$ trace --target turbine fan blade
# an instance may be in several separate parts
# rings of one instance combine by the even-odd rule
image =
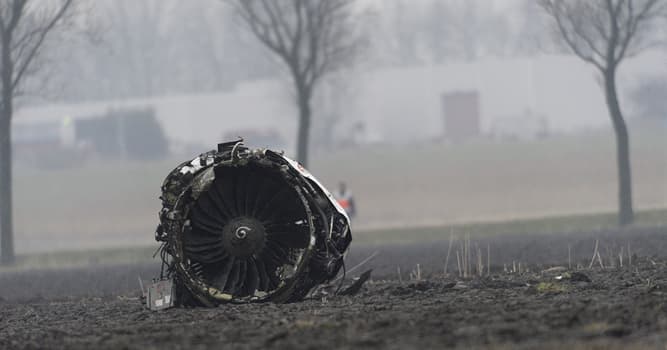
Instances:
[[[260,283],[260,276],[257,265],[254,259],[251,257],[248,261],[248,276],[246,282],[246,292],[248,295],[252,295],[258,290]]]
[[[253,202],[251,216],[254,217],[258,217],[259,212],[267,202],[271,198],[275,195],[279,187],[278,182],[274,181],[273,176],[265,176],[260,183],[259,188],[258,188]]]
[[[277,249],[272,247],[268,247],[268,249],[264,249],[262,253],[262,257],[266,265],[278,267],[286,263],[285,254],[283,254],[282,249]],[[269,242],[271,241],[267,242],[267,246],[271,243]]]
[[[227,258],[228,254],[223,250],[219,248],[211,249],[206,249],[199,247],[194,249],[187,245],[184,249],[186,253],[192,260],[205,264],[209,264],[218,262],[223,260]]]
[[[243,288],[245,284],[247,276],[247,263],[243,260],[239,260],[239,277],[235,286],[234,287],[234,295],[238,295],[242,296],[244,295],[243,290]]]
[[[235,291],[236,284],[237,284],[240,277],[240,269],[239,262],[237,259],[233,259],[232,268],[230,275],[227,280],[227,282],[225,286],[225,291],[226,291],[231,294],[234,295],[236,290]]]
[[[246,167],[235,169],[234,176],[235,201],[236,209],[239,216],[246,215],[245,210],[245,202],[247,185],[248,173]]]
[[[270,216],[269,210],[271,209],[275,210],[278,209],[286,203],[289,198],[291,188],[287,187],[283,187],[277,192],[266,202],[264,204],[257,214],[257,218],[263,221],[269,221],[271,214]]]
[[[270,281],[266,267],[262,259],[260,258],[256,258],[255,261],[259,274],[259,290],[264,291],[268,291],[269,289]]]
[[[203,202],[202,205],[206,205],[208,207],[223,219],[223,223],[234,217],[231,211],[226,207],[224,202],[221,197],[220,193],[217,188],[212,188],[200,196],[198,202]],[[213,184],[212,187],[216,187]]]
[[[302,249],[308,247],[310,242],[310,236],[294,231],[267,231],[268,239],[275,241],[279,241],[285,244],[289,248]]]
[[[253,216],[254,206],[255,200],[259,189],[258,183],[263,182],[257,178],[257,171],[252,166],[248,172],[248,175],[246,181],[245,195],[244,204],[244,214],[251,217]]]
[[[228,208],[233,218],[234,217],[238,217],[240,215],[236,208],[235,189],[234,190],[235,182],[235,177],[232,169],[227,169],[224,171],[220,170],[219,172],[216,172],[216,176],[215,187],[218,193],[220,198],[223,202],[226,208]]]
[[[279,204],[268,208],[272,210],[267,213],[265,212],[262,218],[268,225],[281,222],[294,222],[305,219],[303,204],[293,191],[291,192],[287,192],[284,196],[280,198],[281,203],[294,203],[293,205],[287,206]]]
[[[213,236],[220,236],[222,232],[223,227],[221,223],[212,219],[206,215],[203,214],[203,211],[195,206],[192,211],[191,217],[191,221],[193,229],[199,229],[201,230],[200,234],[208,233]]]
[[[213,276],[211,278],[213,286],[220,290],[224,290],[226,284],[230,274],[233,267],[233,258],[229,258],[222,261],[218,266],[214,266]],[[223,269],[217,269],[220,265]],[[219,274],[214,274],[219,271]]]

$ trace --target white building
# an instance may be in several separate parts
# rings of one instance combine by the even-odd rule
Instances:
[[[609,125],[603,94],[594,68],[571,56],[543,56],[527,58],[487,58],[474,63],[456,63],[444,65],[356,71],[349,85],[353,92],[352,96],[335,107],[342,116],[341,128],[363,121],[366,131],[376,140],[407,142],[440,138],[443,134],[441,97],[443,93],[464,90],[477,90],[480,96],[482,134],[487,134],[497,125],[530,115],[545,119],[552,132],[570,132],[585,128],[594,128]],[[168,138],[176,143],[200,144],[209,147],[219,142],[223,134],[236,130],[259,129],[276,129],[290,142],[295,138],[297,117],[288,81],[256,81],[242,84],[231,92],[98,102],[72,105],[51,105],[21,108],[15,119],[15,125],[49,121],[61,121],[104,114],[108,109],[138,106],[152,106],[163,126]],[[629,92],[642,78],[658,75],[667,75],[666,54],[650,53],[626,62],[620,71],[619,86],[621,96]],[[624,110],[631,113],[631,106],[624,102]]]

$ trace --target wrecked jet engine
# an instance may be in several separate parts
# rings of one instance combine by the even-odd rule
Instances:
[[[302,300],[313,287],[333,279],[344,264],[343,257],[351,241],[350,222],[347,215],[330,194],[311,174],[298,163],[277,152],[266,149],[248,149],[240,141],[219,144],[217,150],[210,151],[180,165],[167,176],[162,187],[160,222],[156,231],[156,240],[162,243],[160,253],[163,263],[160,279],[173,281],[176,305],[197,306],[214,306],[222,303],[271,302],[290,302]]]

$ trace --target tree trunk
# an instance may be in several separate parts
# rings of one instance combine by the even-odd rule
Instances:
[[[311,119],[310,93],[303,88],[299,88],[297,94],[299,110],[298,136],[297,143],[297,160],[305,167],[307,167],[308,163],[309,140]]]
[[[10,119],[7,115],[4,107],[0,115],[0,264],[10,264],[14,262],[13,227],[12,218],[12,183],[11,136]]]
[[[615,67],[610,67],[604,73],[606,101],[616,136],[618,177],[618,222],[620,226],[632,224],[634,220],[634,215],[632,201],[632,190],[631,169],[629,147],[629,137],[627,127],[621,111],[618,99],[616,85],[616,71]]]
[[[1,38],[2,42],[0,78],[2,86],[0,112],[0,264],[12,264],[14,260],[13,228],[12,191],[12,161],[11,138],[11,121],[13,113],[13,89],[12,85],[13,71],[13,64],[10,51],[11,37],[5,31]]]

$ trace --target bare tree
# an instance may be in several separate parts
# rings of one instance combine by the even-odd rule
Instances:
[[[14,99],[21,91],[22,83],[40,68],[38,62],[43,48],[50,35],[62,22],[68,12],[72,7],[72,0],[65,0],[57,2],[41,2],[26,0],[0,0],[0,77],[2,90],[0,100],[0,261],[6,264],[13,263],[14,257],[12,207],[12,162],[11,139],[11,122],[14,111]]]
[[[234,5],[239,16],[259,41],[278,57],[287,67],[293,81],[299,114],[297,144],[297,158],[305,166],[308,161],[309,139],[311,121],[311,102],[314,90],[322,77],[348,63],[357,46],[352,24],[353,12],[352,5],[355,0],[233,0]]]
[[[651,45],[649,32],[656,20],[666,12],[667,0],[540,0],[541,7],[553,20],[558,36],[575,55],[598,69],[603,81],[607,107],[615,131],[617,151],[619,209],[618,218],[620,226],[632,223],[634,219],[632,200],[631,171],[629,148],[629,137],[626,124],[621,109],[617,93],[616,79],[618,67],[624,59],[637,54]]]

